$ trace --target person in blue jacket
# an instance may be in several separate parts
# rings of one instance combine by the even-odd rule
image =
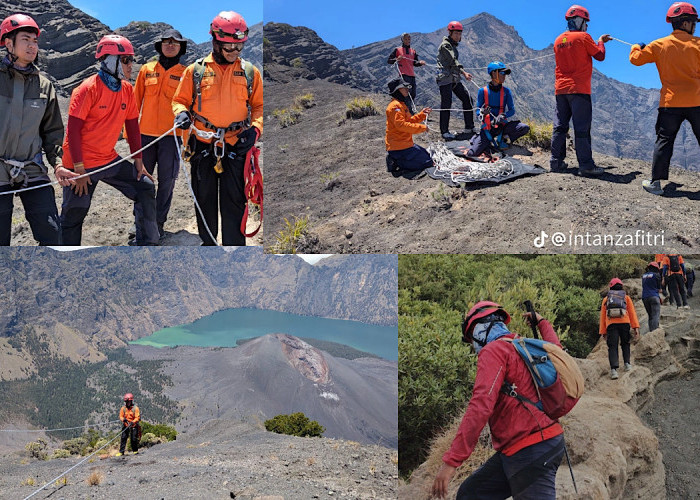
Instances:
[[[648,315],[648,319],[649,333],[659,327],[659,323],[661,307],[661,301],[660,294],[662,291],[662,280],[660,268],[657,262],[652,261],[648,265],[645,272],[642,277],[642,300]]]
[[[515,113],[515,109],[511,90],[504,86],[505,79],[511,72],[503,62],[495,61],[488,65],[487,71],[492,79],[486,87],[479,89],[477,97],[477,117],[482,120],[482,124],[480,134],[473,137],[467,155],[477,157],[487,150],[495,152],[505,146],[503,138],[508,137],[511,143],[529,132],[529,126],[518,121],[508,121]]]

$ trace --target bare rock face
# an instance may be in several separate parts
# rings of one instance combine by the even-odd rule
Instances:
[[[282,350],[290,364],[306,378],[316,383],[325,384],[329,383],[330,377],[328,366],[321,352],[307,343],[297,338],[287,334],[276,334],[275,337],[277,337],[281,343]]]

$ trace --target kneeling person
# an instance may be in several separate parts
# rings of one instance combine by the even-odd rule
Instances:
[[[487,67],[491,80],[488,85],[478,91],[477,102],[477,114],[483,121],[480,134],[473,137],[467,156],[478,156],[488,149],[498,150],[502,146],[501,137],[507,136],[511,143],[530,132],[529,126],[518,121],[507,121],[516,113],[511,90],[503,85],[507,75],[512,72],[502,62],[494,61]]]
[[[387,152],[387,170],[391,172],[401,170],[422,170],[433,165],[430,155],[424,148],[413,143],[412,135],[427,131],[427,125],[423,123],[431,112],[431,108],[425,108],[419,113],[411,115],[406,99],[409,95],[410,85],[398,78],[388,83],[389,91],[393,98],[386,110],[386,131],[385,140]]]

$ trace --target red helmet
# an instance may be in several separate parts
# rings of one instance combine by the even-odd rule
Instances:
[[[653,261],[649,263],[647,267],[656,267],[654,268],[659,269],[659,264],[657,262]]]
[[[623,285],[623,282],[618,278],[614,278],[610,281],[609,286],[611,288],[617,284]]]
[[[674,2],[670,7],[667,13],[666,21],[670,23],[682,16],[693,16],[697,21],[698,15],[697,11],[693,5],[687,2]]]
[[[98,43],[95,58],[98,59],[106,55],[128,56],[129,55],[134,56],[135,54],[132,44],[127,38],[119,35],[104,35]]]
[[[0,47],[5,46],[5,37],[12,32],[21,28],[30,28],[35,30],[38,37],[40,34],[40,30],[36,22],[30,16],[22,14],[13,14],[4,19],[0,25]]]
[[[128,393],[124,395],[124,401],[133,401],[134,398],[133,395],[134,394]]]
[[[565,14],[565,19],[568,20],[574,17],[581,17],[586,21],[590,21],[589,13],[587,9],[579,5],[572,5],[567,11],[566,16]]]
[[[500,312],[505,316],[504,323],[509,324],[511,320],[510,316],[501,305],[490,301],[480,301],[475,304],[464,317],[462,324],[462,329],[463,339],[468,342],[471,338],[473,329],[479,319],[486,317],[495,312]]]
[[[448,25],[447,27],[448,31],[463,31],[463,25],[458,21],[451,21]]]
[[[238,43],[247,41],[249,31],[246,23],[243,17],[239,14],[233,11],[222,11],[214,18],[210,26],[210,33],[214,36],[217,41],[225,43]]]

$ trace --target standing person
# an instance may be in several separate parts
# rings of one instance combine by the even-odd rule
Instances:
[[[398,77],[388,83],[389,91],[393,98],[386,110],[386,130],[385,141],[387,152],[386,162],[388,171],[392,172],[400,170],[422,170],[433,165],[430,155],[424,148],[413,143],[412,135],[427,131],[427,126],[423,123],[431,112],[431,108],[424,108],[419,114],[411,115],[407,101],[409,94],[408,84]]]
[[[511,143],[528,133],[530,129],[528,125],[522,123],[518,120],[508,121],[515,113],[515,109],[511,90],[504,86],[505,78],[512,72],[502,62],[494,61],[488,65],[487,70],[492,80],[486,87],[479,89],[477,97],[477,116],[481,116],[483,111],[483,123],[480,134],[473,137],[467,156],[477,157],[488,148],[497,149],[501,147],[498,137],[508,136]]]
[[[440,130],[443,138],[447,140],[455,139],[455,135],[449,131],[450,111],[453,92],[462,102],[462,107],[464,111],[465,133],[477,134],[478,130],[474,126],[474,121],[472,108],[473,104],[471,97],[460,80],[462,76],[470,82],[473,76],[465,71],[462,64],[458,60],[458,53],[457,46],[462,39],[463,25],[457,21],[453,21],[448,24],[448,36],[444,37],[438,51],[437,60],[438,73],[437,80],[441,97]]]
[[[563,171],[566,151],[566,138],[569,128],[569,123],[573,118],[576,154],[579,166],[579,175],[588,176],[598,176],[604,173],[603,169],[596,166],[592,157],[591,140],[592,107],[591,92],[592,58],[602,62],[605,58],[605,44],[613,38],[609,35],[602,35],[596,44],[587,32],[587,25],[590,19],[588,9],[578,5],[572,5],[565,14],[569,29],[557,37],[554,44],[554,50],[556,63],[555,74],[556,112],[553,128],[550,168],[552,172]]]
[[[654,260],[658,264],[658,268],[661,275],[662,285],[662,293],[665,299],[670,297],[667,290],[667,284],[662,272],[664,259],[665,259],[665,254],[655,254]],[[662,301],[663,304],[663,298]]]
[[[245,246],[246,240],[240,228],[247,202],[244,190],[244,165],[246,156],[263,131],[263,85],[259,70],[239,57],[248,38],[248,28],[242,16],[232,11],[224,11],[215,17],[210,26],[213,49],[209,55],[186,68],[171,105],[180,128],[189,129],[193,120],[196,128],[217,134],[217,138],[203,138],[194,133],[190,136],[189,147],[193,155],[190,160],[194,194],[204,214],[204,221],[196,211],[199,236],[205,245],[215,245],[218,232],[218,209],[221,213],[223,246]],[[213,241],[205,227],[205,221],[214,236]]]
[[[532,401],[539,401],[534,383],[524,361],[509,342],[496,342],[501,338],[518,338],[506,328],[511,318],[501,305],[489,301],[480,301],[466,314],[462,326],[463,341],[471,343],[478,356],[477,370],[472,397],[450,448],[442,457],[443,463],[433,483],[432,495],[443,498],[447,493],[448,485],[456,470],[472,453],[484,426],[488,422],[496,453],[461,484],[456,499],[461,500],[473,498],[531,498],[541,500],[554,500],[556,496],[555,478],[558,467],[564,453],[563,429],[557,421],[553,420],[537,407],[525,404],[499,390],[505,381],[516,385],[522,396]],[[537,326],[544,340],[561,345],[550,323],[537,313]]]
[[[696,139],[700,142],[700,85],[697,74],[700,63],[700,38],[694,36],[698,15],[694,6],[686,2],[677,2],[672,4],[667,13],[666,21],[672,24],[673,32],[668,36],[654,41],[647,45],[642,43],[633,45],[630,52],[629,59],[632,64],[639,66],[649,63],[655,63],[662,83],[656,126],[657,139],[655,145],[652,163],[652,180],[643,180],[642,185],[645,190],[656,195],[663,195],[661,180],[668,180],[670,162],[677,134],[684,120],[689,121]]]
[[[127,393],[124,397],[124,405],[120,410],[119,418],[122,423],[122,431],[120,443],[120,452],[115,456],[121,456],[125,454],[127,439],[130,438],[131,448],[134,454],[138,454],[140,422],[140,411],[138,407],[134,405],[133,398],[133,394]]]
[[[624,291],[622,281],[616,277],[610,281],[608,294],[603,300],[601,307],[599,333],[605,338],[608,348],[608,355],[611,372],[611,379],[618,379],[619,355],[618,341],[622,349],[625,371],[631,370],[631,352],[630,348],[631,330],[635,336],[639,336],[639,324],[635,308],[631,299]]]
[[[659,327],[659,322],[661,306],[661,300],[660,295],[662,292],[662,280],[658,263],[653,261],[648,264],[645,272],[642,277],[642,298],[648,317],[648,321],[649,333]]]
[[[398,68],[402,79],[410,85],[409,90],[410,96],[414,102],[416,98],[416,81],[414,67],[420,67],[426,64],[424,60],[420,60],[415,49],[411,48],[411,37],[409,33],[403,33],[401,37],[402,45],[394,49],[390,55],[387,62],[391,65],[398,63]],[[415,110],[410,105],[412,114]]]
[[[174,117],[172,109],[172,100],[185,68],[180,62],[180,58],[187,52],[187,42],[178,30],[168,29],[161,36],[154,46],[159,56],[158,60],[149,62],[142,66],[136,80],[134,91],[137,106],[141,111],[140,121],[141,141],[143,146],[150,144],[173,126]],[[158,165],[158,181],[156,199],[156,220],[160,238],[164,236],[164,225],[167,219],[180,166],[174,131],[171,135],[154,144],[142,153],[144,166],[149,173],[153,174],[157,162]]]
[[[663,263],[663,273],[668,284],[669,291],[672,297],[671,302],[676,304],[677,308],[681,308],[689,309],[686,293],[685,282],[685,267],[683,257],[678,254],[667,254]]]
[[[100,69],[97,74],[86,79],[72,92],[69,108],[63,160],[66,167],[81,175],[118,162],[108,169],[77,180],[73,187],[64,187],[61,216],[63,244],[79,246],[81,242],[83,221],[87,215],[95,189],[100,181],[112,186],[141,207],[140,215],[136,221],[136,245],[158,245],[159,238],[156,220],[155,188],[153,178],[145,168],[140,153],[135,156],[133,164],[121,159],[114,149],[122,129],[126,129],[130,149],[133,154],[141,148],[138,112],[130,80],[135,51],[127,38],[117,35],[106,35],[98,42],[95,58],[100,61]]]
[[[694,266],[690,263],[685,263],[685,272],[687,292],[687,297],[693,297],[693,291],[692,293],[695,278]]]
[[[40,73],[35,63],[38,56],[38,40],[40,30],[36,22],[29,16],[20,13],[6,17],[0,24],[0,47],[6,47],[7,54],[0,63],[0,157],[0,246],[10,246],[13,205],[13,196],[1,193],[49,183],[48,169],[42,159],[42,149],[61,186],[68,186],[70,178],[76,176],[60,165],[59,160],[62,155],[63,125],[56,93],[51,81]],[[41,245],[61,245],[60,221],[56,205],[54,190],[51,185],[41,188],[19,193],[34,239]]]

